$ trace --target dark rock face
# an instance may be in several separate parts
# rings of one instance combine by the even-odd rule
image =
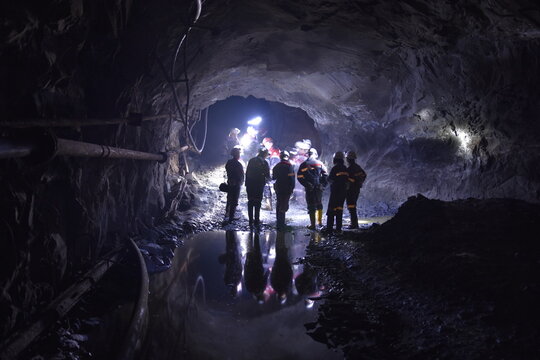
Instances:
[[[438,199],[507,197],[540,202],[539,144],[540,88],[537,84],[540,67],[540,6],[534,1],[379,1],[364,2],[324,1],[253,1],[205,2],[198,26],[190,31],[185,58],[181,50],[173,80],[189,79],[189,88],[181,81],[175,83],[181,105],[189,104],[189,114],[230,96],[253,96],[303,109],[315,121],[325,153],[353,149],[369,175],[360,198],[367,214],[376,203],[392,210],[416,192]],[[0,108],[7,122],[22,118],[113,118],[135,112],[147,115],[177,112],[167,79],[178,40],[194,13],[191,1],[139,1],[95,2],[65,1],[2,5],[0,65]],[[182,170],[174,153],[167,165],[122,161],[56,159],[49,165],[31,169],[22,162],[1,162],[2,237],[8,240],[1,253],[10,254],[3,264],[2,295],[4,332],[25,317],[20,315],[47,301],[77,268],[97,257],[102,249],[167,213],[167,180],[177,179]],[[173,150],[189,142],[180,122],[165,120],[134,128],[123,125],[55,131],[59,136],[151,152]],[[2,135],[13,135],[13,130],[1,128]]]
[[[319,321],[306,325],[313,338],[332,346],[339,346],[344,349],[346,358],[452,358],[467,359],[490,358],[538,358],[538,350],[535,339],[539,336],[537,326],[540,314],[536,305],[540,297],[538,263],[540,244],[536,235],[540,209],[538,205],[510,199],[464,200],[445,202],[416,196],[404,203],[392,219],[363,233],[346,235],[352,242],[342,247],[343,239],[331,239],[324,247],[311,246],[309,260],[316,269],[321,272],[329,289],[326,302],[319,309]]]

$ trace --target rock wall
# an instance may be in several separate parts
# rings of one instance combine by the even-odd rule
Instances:
[[[527,1],[472,2],[377,1],[366,3],[331,1],[313,1],[305,3],[275,2],[251,3],[236,1],[225,6],[209,5],[204,8],[208,16],[200,21],[213,30],[192,35],[204,50],[190,68],[192,105],[202,107],[233,95],[252,95],[303,109],[314,119],[330,154],[337,150],[356,149],[369,175],[364,190],[364,200],[374,204],[382,201],[393,209],[411,195],[419,193],[442,199],[508,197],[538,202],[540,194],[537,138],[540,132],[538,121],[540,91],[536,83],[539,73],[540,9],[537,4]]]
[[[24,118],[113,118],[136,112],[144,115],[177,113],[170,85],[175,85],[181,106],[189,102],[190,114],[230,96],[253,96],[303,109],[316,123],[326,153],[354,148],[369,175],[362,195],[364,204],[385,206],[389,211],[415,193],[443,199],[470,197],[512,197],[536,202],[540,201],[539,148],[539,89],[540,7],[535,1],[424,1],[420,0],[355,2],[349,1],[204,1],[202,16],[189,34],[186,53],[182,49],[173,79],[168,73],[180,37],[193,17],[194,2],[161,0],[149,2],[137,0],[102,1],[62,0],[53,2],[2,4],[0,68],[0,109],[6,121]],[[103,250],[166,213],[167,181],[182,171],[174,154],[167,165],[131,161],[56,159],[45,166],[31,167],[20,161],[1,161],[1,180],[2,248],[1,305],[1,335],[25,320],[26,314],[46,303],[80,269],[97,258]],[[59,136],[151,152],[176,149],[187,142],[181,123],[168,120],[132,127],[126,125],[56,130]],[[12,135],[13,131],[2,128],[2,135]]]
[[[114,246],[127,242],[129,237],[156,223],[167,209],[167,171],[169,167],[178,170],[178,161],[165,164],[146,161],[57,157],[45,163],[35,163],[25,160],[0,160],[0,253],[2,257],[0,279],[0,337],[4,338],[11,329],[19,327],[85,270]],[[142,2],[122,1],[113,3],[105,1],[88,2],[76,1],[21,3],[6,5],[2,12],[2,46],[0,54],[0,109],[3,115],[2,121],[13,122],[23,119],[78,119],[82,121],[88,118],[104,119],[126,117],[132,112],[153,115],[156,111],[145,97],[143,78],[150,72],[148,60],[155,47],[156,39],[166,30],[146,15],[155,10]],[[119,125],[44,129],[64,138],[149,152],[170,150],[169,144],[178,142],[178,129],[173,135],[171,118],[157,122],[144,122],[141,126]],[[2,125],[0,132],[3,137],[28,138],[35,130],[16,130]]]

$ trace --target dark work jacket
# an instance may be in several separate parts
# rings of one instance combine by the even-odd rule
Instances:
[[[332,191],[339,190],[346,191],[348,183],[349,175],[347,168],[344,164],[340,164],[338,163],[332,168],[328,177],[328,181],[330,182]]]
[[[229,185],[234,186],[241,186],[244,181],[244,172],[243,165],[237,160],[233,158],[228,161],[225,166],[227,174],[227,181]]]
[[[272,179],[276,181],[274,187],[277,192],[282,192],[286,193],[288,192],[292,193],[294,189],[295,185],[295,175],[294,166],[288,161],[283,160],[274,166],[272,173]]]
[[[246,186],[263,186],[270,178],[269,164],[260,156],[257,156],[250,159],[247,166],[246,173]]]
[[[349,183],[350,188],[361,188],[367,176],[365,172],[358,164],[354,163],[351,163],[347,169],[347,170],[349,174]]]
[[[308,159],[300,165],[297,175],[299,182],[309,191],[319,187],[320,185],[325,186],[326,184],[326,170],[324,165],[321,161],[314,159]]]

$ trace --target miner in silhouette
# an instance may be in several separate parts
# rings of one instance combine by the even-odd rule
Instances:
[[[230,293],[233,297],[237,295],[237,290],[242,278],[242,264],[236,236],[236,231],[226,231],[226,245],[225,254],[220,255],[218,259],[221,264],[225,264],[224,282]]]
[[[316,217],[320,227],[322,224],[322,193],[326,183],[327,174],[324,164],[318,160],[318,154],[316,148],[311,148],[308,153],[309,158],[300,165],[297,176],[300,183],[304,186],[306,194],[306,200],[310,221],[309,229],[316,229]]]
[[[241,146],[240,145],[240,141],[238,137],[240,133],[240,129],[236,128],[233,128],[229,133],[225,142],[225,151],[227,155],[230,154],[233,149],[233,148]]]
[[[349,184],[347,192],[346,199],[347,207],[350,213],[350,224],[349,228],[353,229],[357,229],[359,227],[358,222],[357,206],[357,202],[360,192],[360,190],[367,176],[365,172],[360,165],[356,164],[357,154],[353,151],[348,151],[346,157],[348,165],[347,170],[349,174],[349,179],[348,177]]]
[[[270,179],[270,175],[269,166],[265,159],[268,157],[268,150],[262,147],[259,151],[257,156],[250,159],[247,166],[246,173],[246,180],[245,184],[248,197],[248,209],[249,225],[260,226],[260,210],[263,197],[264,188],[266,184]]]
[[[277,201],[276,208],[276,227],[282,230],[285,226],[285,215],[289,208],[289,201],[295,186],[295,172],[294,167],[289,160],[289,151],[283,151],[280,155],[281,161],[277,164],[275,166],[272,171],[272,179],[275,180],[274,187],[276,194]]]
[[[341,232],[342,227],[343,207],[346,198],[349,175],[347,168],[344,164],[345,157],[343,152],[339,151],[333,155],[333,166],[328,177],[331,191],[327,211],[327,226],[326,231],[330,233],[333,229],[335,218],[336,230],[337,232]]]
[[[293,271],[289,257],[289,249],[285,242],[285,232],[278,231],[276,237],[276,257],[272,269],[270,277],[270,282],[272,287],[276,293],[281,303],[284,304],[287,299],[287,295],[291,288],[293,275]]]
[[[244,267],[244,280],[246,288],[255,298],[260,303],[264,303],[264,292],[266,288],[269,273],[264,269],[263,260],[260,244],[259,233],[257,232],[250,232],[249,239]]]
[[[235,212],[238,205],[238,201],[240,193],[241,186],[244,181],[244,169],[242,164],[240,160],[241,148],[239,147],[234,147],[231,151],[232,159],[228,160],[225,167],[227,175],[227,196],[226,215],[228,218],[229,222],[233,222]]]

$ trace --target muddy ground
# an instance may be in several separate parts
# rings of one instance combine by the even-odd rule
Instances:
[[[409,199],[391,220],[381,225],[368,223],[361,230],[346,231],[340,236],[322,236],[320,242],[310,244],[305,261],[320,272],[321,285],[327,289],[317,323],[306,324],[306,329],[315,340],[343,349],[347,359],[540,359],[540,334],[538,326],[540,316],[540,247],[537,226],[540,222],[540,206],[510,199],[471,199],[448,202],[428,199],[419,195]],[[303,203],[293,203],[287,216],[289,225],[297,229],[305,226],[308,222]],[[244,197],[240,204],[241,219],[224,228],[247,230]],[[222,218],[224,201],[224,197],[214,206],[215,224]],[[263,221],[271,228],[274,224],[274,212],[262,211]]]
[[[540,359],[538,323],[540,319],[540,247],[536,227],[540,219],[540,206],[509,199],[478,200],[472,199],[447,202],[427,199],[419,195],[407,200],[392,219],[380,225],[367,222],[360,230],[349,230],[338,236],[315,236],[308,247],[306,257],[300,260],[319,274],[319,286],[325,290],[321,298],[315,299],[320,303],[318,321],[305,325],[306,331],[317,341],[342,350],[346,359]],[[225,193],[218,192],[218,185],[224,179],[219,169],[200,173],[192,178],[179,212],[159,226],[151,228],[137,239],[151,272],[167,271],[175,246],[182,246],[182,236],[190,233],[216,229],[247,230],[246,198],[243,192],[238,211],[238,220],[231,224],[223,224]],[[84,344],[72,335],[83,331],[72,324],[87,324],[88,319],[71,319],[61,323],[54,336],[67,345],[56,352],[57,358],[86,358],[91,357],[84,349]],[[292,203],[287,218],[292,229],[309,232],[305,227],[309,222],[303,203]],[[272,211],[262,210],[263,230],[274,227],[276,214]]]
[[[540,218],[540,207],[519,201],[505,199],[479,200],[474,199],[444,202],[418,196],[409,199],[399,210],[394,218],[380,226],[374,226],[367,230],[328,239],[321,245],[311,246],[306,259],[319,269],[329,290],[321,307],[318,322],[306,326],[314,338],[333,346],[342,347],[348,359],[540,359],[538,322],[540,318],[538,305],[540,298],[540,245],[536,227]]]

